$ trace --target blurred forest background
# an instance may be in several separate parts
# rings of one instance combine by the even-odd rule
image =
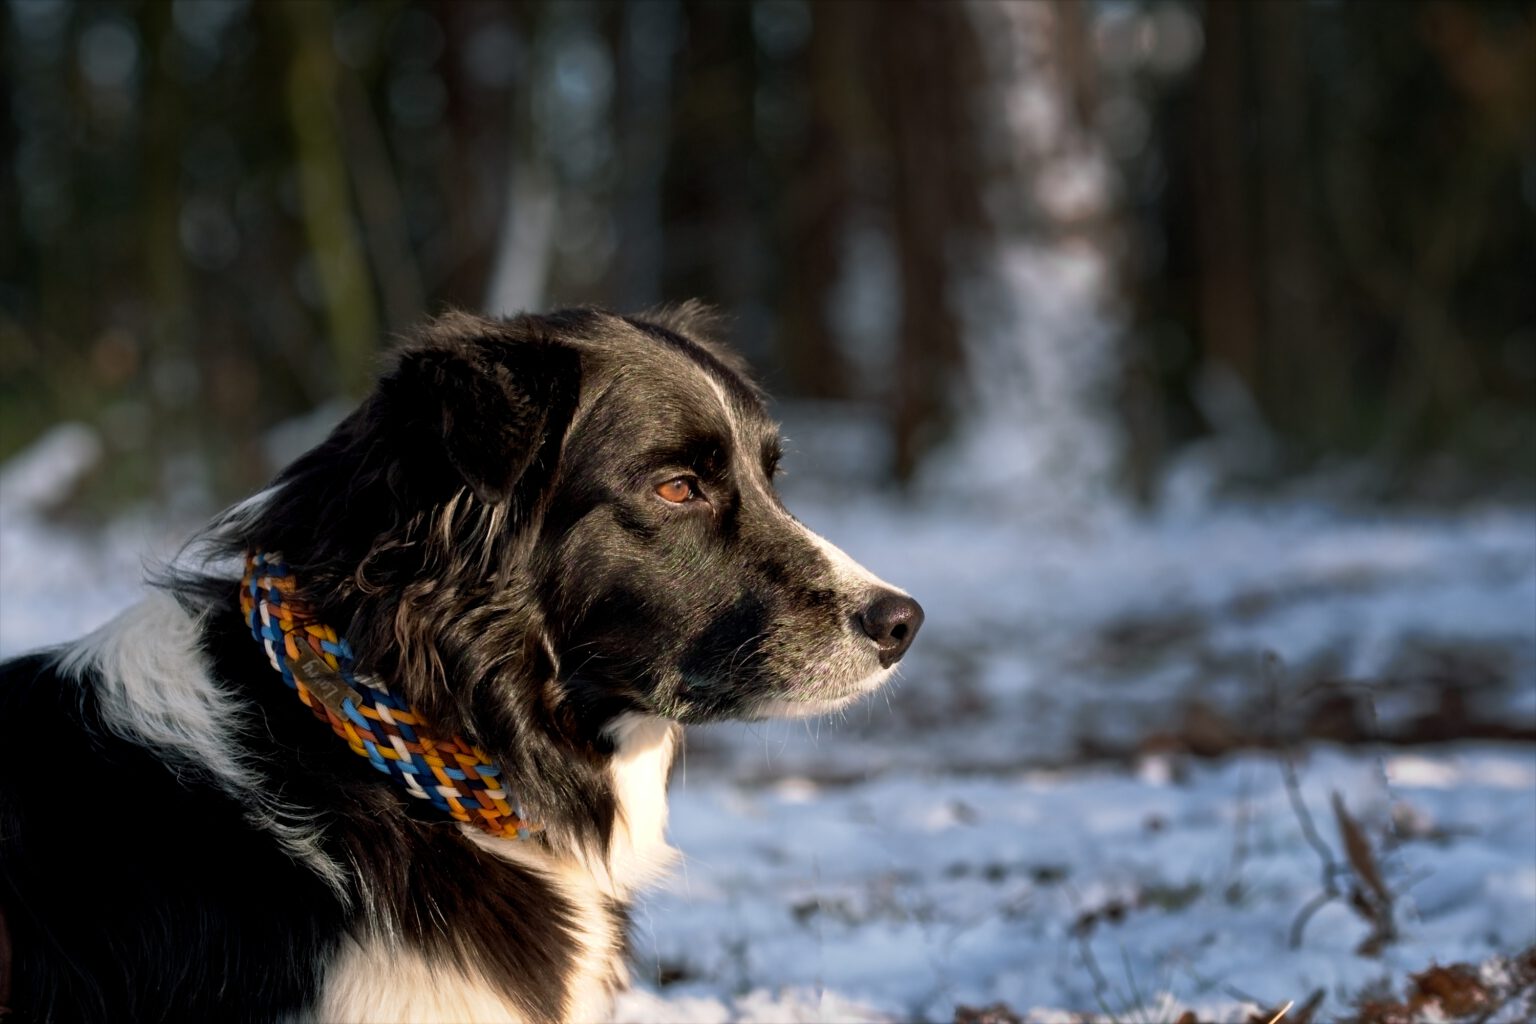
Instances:
[[[1356,498],[1445,501],[1536,492],[1536,3],[1520,2],[897,2],[336,2],[6,0],[0,24],[6,104],[0,123],[0,459],[66,418],[92,424],[108,449],[94,493],[204,506],[250,492],[288,457],[271,428],[359,393],[389,337],[448,304],[501,313],[592,303],[627,311],[692,296],[719,306],[772,391],[876,423],[872,477],[895,486],[969,477],[1157,504],[1174,467],[1196,453],[1221,484],[1263,488],[1317,478]]]
[[[789,435],[783,493],[805,522],[923,600],[929,625],[883,696],[828,724],[691,728],[670,826],[695,878],[643,915],[632,1020],[820,1019],[975,1020],[1064,1019],[1066,1006],[1127,1020],[1293,1020],[1526,1020],[1513,998],[1536,987],[1536,138],[1536,0],[637,0],[0,0],[0,656],[76,637],[140,598],[145,552],[170,554],[200,518],[260,487],[355,402],[393,338],[450,304],[500,315],[589,303],[626,311],[696,297],[714,305],[773,395]],[[1482,978],[1465,1015],[1389,993]]]

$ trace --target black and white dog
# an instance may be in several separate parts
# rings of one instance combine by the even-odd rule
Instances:
[[[666,786],[682,723],[816,714],[840,707],[881,686],[923,622],[920,606],[798,523],[773,490],[780,441],[759,393],[691,306],[638,319],[585,310],[503,320],[448,314],[402,348],[372,394],[324,442],[289,466],[269,489],[221,516],[200,540],[206,559],[168,571],[148,598],[78,644],[13,660],[0,670],[0,912],[0,975],[8,965],[14,1020],[599,1021],[625,979],[626,901],[668,866]],[[229,567],[248,552],[281,552],[305,601],[350,642],[360,672],[407,697],[427,723],[470,738],[493,757],[537,831],[517,840],[486,835],[413,799],[335,736],[287,688],[239,609],[240,569]]]

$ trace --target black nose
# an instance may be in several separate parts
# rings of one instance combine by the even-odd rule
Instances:
[[[859,616],[859,622],[865,634],[876,642],[881,666],[888,667],[900,660],[910,646],[924,620],[923,610],[916,601],[903,595],[885,594],[872,602]]]

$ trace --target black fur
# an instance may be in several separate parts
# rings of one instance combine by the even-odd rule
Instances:
[[[0,898],[14,947],[12,999],[23,1020],[274,1019],[311,1003],[320,967],[341,932],[345,914],[320,880],[254,831],[238,807],[219,790],[182,778],[153,751],[113,736],[100,720],[92,680],[64,680],[46,655],[7,663],[0,678],[0,717],[6,738],[0,749],[0,841],[3,845]]]
[[[263,497],[220,518],[197,545],[215,567],[252,550],[280,552],[296,571],[306,600],[350,639],[361,669],[409,697],[442,732],[472,736],[506,769],[510,787],[545,830],[537,841],[554,854],[606,850],[616,828],[609,726],[629,712],[686,722],[757,715],[786,701],[810,708],[855,697],[879,671],[857,616],[883,589],[839,570],[783,509],[770,484],[779,453],[777,430],[735,358],[702,337],[698,311],[687,308],[632,320],[588,309],[498,322],[451,313],[401,351],[374,391],[325,441],[286,469]],[[103,717],[92,672],[74,678],[48,653],[9,662],[0,681],[0,901],[16,952],[13,1003],[25,1019],[277,1019],[312,1006],[344,935],[387,932],[434,962],[475,966],[535,1020],[558,1020],[573,955],[573,909],[538,874],[486,852],[350,752],[284,689],[236,610],[237,572],[183,568],[161,579],[200,620],[209,680],[236,711],[237,725],[224,740],[265,794],[306,821],[323,855],[343,869],[340,892],[259,822],[216,773],[176,749],[148,749]],[[660,483],[686,479],[693,498],[676,504],[657,496]]]

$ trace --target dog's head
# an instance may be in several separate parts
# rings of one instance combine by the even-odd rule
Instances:
[[[323,444],[286,470],[244,542],[283,553],[301,576],[314,603],[340,617],[364,670],[381,675],[429,709],[482,734],[498,720],[541,714],[567,731],[590,733],[623,712],[640,711],[684,721],[810,714],[837,708],[882,684],[923,622],[919,605],[803,526],[785,508],[773,487],[781,440],[760,395],[732,356],[702,335],[693,309],[640,319],[586,310],[497,321],[454,314],[439,320],[403,349],[372,395]]]

